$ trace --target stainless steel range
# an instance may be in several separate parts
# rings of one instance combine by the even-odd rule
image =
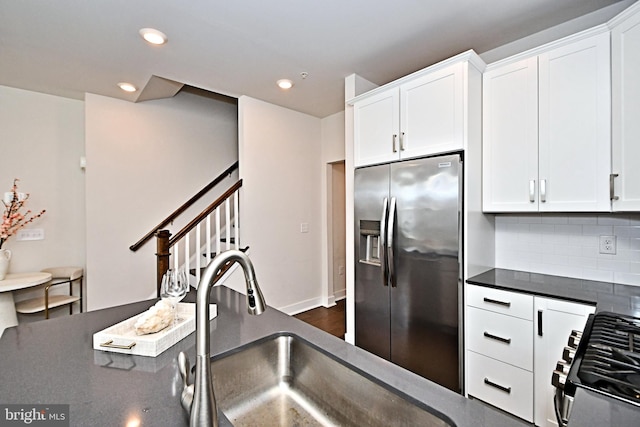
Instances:
[[[590,315],[583,333],[573,330],[563,354],[563,360],[559,361],[552,377],[552,383],[556,388],[555,402],[557,419],[560,425],[566,426],[570,417],[573,398],[577,387],[584,388],[640,407],[640,318],[605,312]]]

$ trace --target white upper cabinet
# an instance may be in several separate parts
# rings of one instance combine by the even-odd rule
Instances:
[[[475,73],[478,79],[484,65],[476,54],[470,51],[425,69],[403,78],[384,87],[376,89],[353,100],[354,112],[354,163],[356,167],[453,151],[465,149],[466,128],[467,118],[465,114],[467,108],[470,73]],[[479,86],[474,84],[473,88],[479,91]]]
[[[537,57],[533,57],[487,71],[483,76],[483,204],[484,211],[537,211],[538,147],[538,88]]]
[[[397,88],[392,88],[354,104],[354,160],[355,166],[387,162],[398,159],[399,153],[399,108],[399,92]]]
[[[610,46],[609,33],[607,32],[552,50],[539,56],[539,211],[610,211],[609,184],[609,175],[611,171],[611,135]]]
[[[483,211],[488,212],[512,212],[535,211],[559,212],[582,211],[609,211],[610,137],[610,63],[609,32],[601,33],[569,42],[565,40],[557,47],[531,57],[490,67],[483,77]]]
[[[640,3],[636,3],[612,22],[612,136],[612,181],[613,211],[640,211],[640,51]]]
[[[464,134],[463,111],[464,97],[463,74],[463,64],[458,63],[416,79],[400,86],[400,114],[401,126],[400,137],[401,147],[400,158],[416,157],[428,154],[459,150],[464,149]]]

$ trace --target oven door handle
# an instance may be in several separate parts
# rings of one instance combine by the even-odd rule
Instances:
[[[570,413],[573,402],[573,398],[565,395],[563,390],[559,388],[556,388],[554,398],[554,406],[556,418],[559,426],[562,427],[568,427],[568,417]]]

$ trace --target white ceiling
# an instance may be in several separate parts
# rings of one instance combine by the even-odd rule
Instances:
[[[377,84],[383,84],[471,48],[480,53],[617,2],[613,0],[259,0],[0,0],[0,85],[15,87],[79,99],[87,92],[133,101],[137,96],[123,93],[115,84],[127,80],[142,89],[153,75],[231,96],[246,95],[323,118],[344,108],[344,77],[355,73]],[[142,27],[155,27],[168,35],[169,43],[160,47],[147,45],[137,33]],[[286,93],[274,84],[281,77],[295,81],[295,87]],[[309,73],[306,79],[301,78],[302,71]]]

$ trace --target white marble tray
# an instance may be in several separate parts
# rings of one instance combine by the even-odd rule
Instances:
[[[134,325],[137,319],[142,313],[132,317],[98,332],[93,335],[93,348],[97,350],[136,355],[155,357],[192,333],[195,329],[195,303],[178,303],[179,322],[156,333],[144,335],[136,335]],[[217,316],[217,308],[215,304],[210,304],[210,320]]]

